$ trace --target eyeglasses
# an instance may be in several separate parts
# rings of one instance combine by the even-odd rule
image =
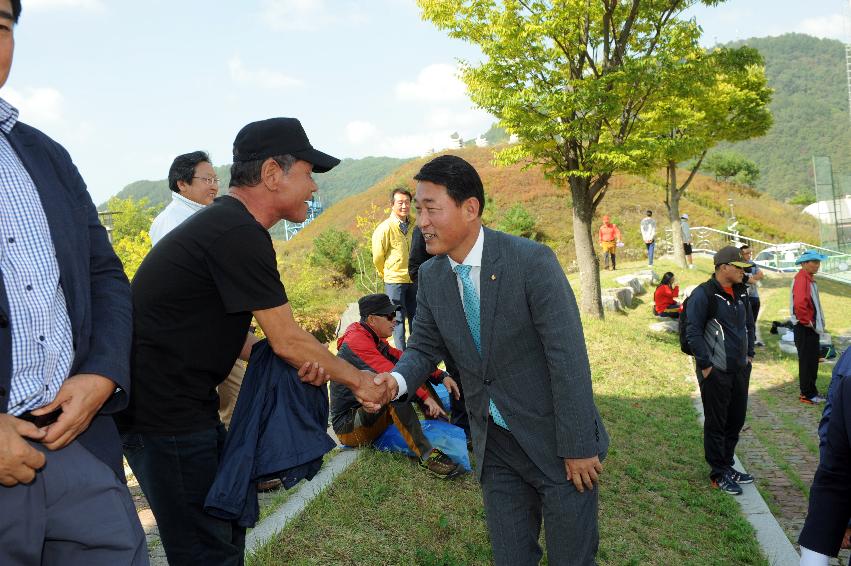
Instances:
[[[396,314],[394,313],[390,313],[392,314],[381,315],[379,314],[374,316],[378,316],[387,319],[388,321],[395,322],[396,318]]]
[[[193,176],[192,179],[201,179],[207,184],[211,186],[215,185],[218,186],[220,181],[221,180],[217,177],[207,177]]]

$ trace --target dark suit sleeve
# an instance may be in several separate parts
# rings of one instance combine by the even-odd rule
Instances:
[[[60,163],[65,162],[64,180],[78,206],[86,209],[86,221],[88,225],[91,305],[91,332],[88,355],[81,363],[77,372],[98,374],[109,378],[122,390],[104,405],[102,413],[115,413],[127,405],[130,382],[130,355],[132,332],[132,312],[130,288],[121,263],[109,242],[105,228],[100,223],[97,212],[82,178],[65,150],[57,146],[60,156]]]
[[[826,444],[810,490],[809,508],[807,517],[799,539],[800,545],[814,551],[830,556],[837,556],[845,530],[851,517],[851,379],[845,377],[836,393],[836,403],[828,425]]]
[[[447,358],[448,354],[442,337],[435,321],[428,295],[428,285],[419,284],[417,290],[417,309],[414,319],[412,333],[407,342],[407,346],[393,371],[400,373],[405,379],[408,391],[408,398],[425,382],[429,375],[441,361]],[[434,262],[430,262],[426,269],[434,267]]]
[[[543,345],[550,376],[555,416],[557,452],[561,458],[584,458],[599,455],[599,439],[600,431],[593,397],[590,367],[580,318],[574,294],[554,253],[547,247],[535,248],[531,255],[529,268],[525,270],[525,289],[534,327]]]

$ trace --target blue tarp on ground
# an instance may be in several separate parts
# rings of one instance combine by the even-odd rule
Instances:
[[[467,472],[472,471],[467,447],[465,434],[462,428],[440,420],[426,420],[421,422],[423,432],[433,447],[440,449],[454,461],[460,463]],[[373,444],[376,449],[384,451],[399,452],[415,458],[415,455],[408,447],[395,424],[391,424],[388,428]]]

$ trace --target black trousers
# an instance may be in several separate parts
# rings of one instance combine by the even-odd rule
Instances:
[[[450,423],[460,427],[464,430],[466,438],[469,444],[471,438],[469,418],[466,408],[464,394],[458,369],[450,359],[445,361],[447,371],[453,378],[459,387],[460,397],[457,401],[450,393],[451,412],[450,413]]]
[[[807,398],[811,398],[818,395],[818,391],[816,384],[820,351],[819,342],[819,336],[817,332],[811,328],[798,323],[793,327],[794,341],[798,352],[799,382],[801,395]]]
[[[205,513],[203,508],[206,496],[214,481],[225,439],[225,427],[221,423],[217,427],[175,436],[140,433],[122,435],[124,453],[151,507],[170,566],[194,566],[200,564],[214,564],[218,566],[242,566],[244,562],[245,530],[232,521],[221,520]]]
[[[722,371],[713,367],[708,377],[704,378],[701,371],[696,370],[705,414],[704,431],[704,444],[705,458],[711,469],[710,478],[716,479],[733,466],[735,449],[746,417],[749,381],[751,372],[751,365],[747,364],[735,371]]]
[[[761,304],[759,297],[749,297],[753,318],[754,322],[756,323]]]

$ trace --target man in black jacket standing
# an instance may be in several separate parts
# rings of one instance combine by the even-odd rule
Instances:
[[[711,468],[710,479],[713,486],[733,495],[741,495],[741,484],[754,482],[752,476],[733,469],[735,448],[746,416],[748,388],[754,352],[754,323],[746,286],[742,282],[745,268],[749,267],[742,257],[739,249],[729,246],[718,251],[714,257],[715,273],[709,281],[696,288],[686,303],[687,337],[696,362],[696,372],[705,413],[704,436],[705,459]],[[714,301],[714,310],[709,306]]]

